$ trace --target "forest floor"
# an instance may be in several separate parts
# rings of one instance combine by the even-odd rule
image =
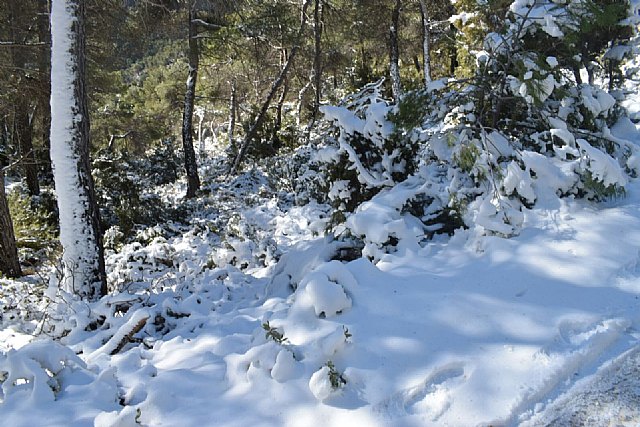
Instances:
[[[44,323],[72,324],[60,345],[42,335],[33,341],[30,333],[43,322],[20,323],[3,316],[0,371],[6,372],[1,395],[0,417],[5,425],[100,426],[280,426],[355,425],[382,426],[569,425],[638,425],[640,403],[639,358],[640,284],[640,181],[630,182],[626,197],[603,204],[561,198],[526,211],[523,232],[510,239],[484,235],[481,229],[460,230],[451,238],[443,236],[382,254],[374,263],[364,258],[339,261],[349,244],[323,236],[330,209],[321,205],[294,206],[270,187],[266,176],[256,171],[229,183],[210,183],[210,193],[193,203],[191,216],[183,223],[147,229],[139,240],[107,255],[110,283],[120,291],[95,304],[78,304],[58,318],[50,312]],[[8,308],[7,291],[38,280],[28,278],[21,282],[3,281],[3,307]],[[87,326],[86,313],[102,313],[107,319],[95,330]],[[164,198],[174,197],[184,189],[179,185],[163,189]],[[389,224],[371,223],[371,227],[385,227]],[[225,236],[215,230],[228,227]]]

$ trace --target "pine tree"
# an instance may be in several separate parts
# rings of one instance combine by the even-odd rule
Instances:
[[[60,238],[63,249],[62,262],[63,266],[62,288],[87,300],[94,300],[106,294],[106,278],[100,221],[89,160],[89,117],[85,79],[85,0],[53,0],[51,20],[52,27],[51,106],[52,116],[51,139],[51,156],[54,169],[54,177],[60,217]]]

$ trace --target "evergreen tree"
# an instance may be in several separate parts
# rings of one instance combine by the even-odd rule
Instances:
[[[63,266],[62,288],[87,300],[94,300],[106,294],[106,279],[100,220],[90,167],[89,150],[89,116],[85,78],[85,0],[54,0],[52,4],[52,74],[51,83],[52,91],[51,104],[52,118],[51,141],[51,156],[54,168],[54,177],[60,217],[60,238],[63,250],[62,262]]]

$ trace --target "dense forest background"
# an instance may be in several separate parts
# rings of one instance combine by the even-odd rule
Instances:
[[[190,67],[197,70],[197,83],[193,100],[192,129],[185,130],[193,138],[198,155],[203,154],[205,141],[213,141],[219,154],[226,153],[233,174],[248,164],[237,161],[244,146],[248,163],[290,152],[309,141],[310,132],[318,126],[320,104],[336,102],[367,84],[387,76],[382,93],[391,98],[390,62],[397,61],[403,90],[421,88],[426,80],[464,72],[458,65],[456,43],[459,32],[447,20],[454,12],[450,3],[351,1],[241,1],[237,2],[191,1],[113,1],[86,1],[87,73],[92,157],[105,228],[116,224],[129,231],[135,224],[156,222],[160,214],[151,201],[139,199],[142,190],[129,173],[154,175],[161,182],[175,179],[184,171],[183,133],[185,104],[185,89]],[[56,235],[55,202],[52,195],[52,171],[49,153],[50,42],[49,1],[9,1],[1,5],[0,77],[3,89],[0,99],[0,116],[2,132],[2,165],[11,180],[24,182],[8,194],[19,247],[37,250],[51,247]],[[187,191],[190,198],[200,182],[194,181]],[[397,59],[390,58],[391,45],[396,45]],[[388,31],[395,24],[399,31]]]
[[[506,236],[518,234],[523,210],[536,204],[540,189],[550,184],[555,195],[604,200],[624,193],[625,174],[636,174],[635,147],[610,133],[623,117],[633,118],[623,105],[627,85],[633,80],[635,9],[623,1],[587,1],[566,4],[514,2],[364,1],[315,0],[297,1],[83,1],[86,30],[86,85],[91,165],[102,232],[108,245],[127,243],[144,227],[187,218],[188,212],[219,183],[259,167],[279,191],[289,191],[294,204],[328,203],[332,208],[331,232],[364,202],[414,175],[429,181],[429,191],[404,201],[399,211],[417,217],[427,238],[478,223],[491,232]],[[20,263],[30,271],[45,258],[56,260],[58,224],[50,157],[51,37],[48,1],[9,1],[1,5],[0,62],[0,109],[2,173],[11,184],[2,196],[3,240],[2,271],[11,276],[21,275]],[[184,199],[172,202],[149,189],[176,182],[185,182]],[[539,154],[562,171],[562,175],[541,166]],[[397,235],[376,244],[394,246]],[[351,228],[358,240],[364,235]],[[209,176],[203,186],[201,173]]]

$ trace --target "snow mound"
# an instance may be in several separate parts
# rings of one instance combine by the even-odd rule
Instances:
[[[305,305],[313,307],[316,316],[325,317],[333,317],[341,313],[352,306],[352,302],[346,291],[355,289],[357,282],[351,273],[339,261],[333,261],[323,265],[304,277],[296,293],[298,304]]]

